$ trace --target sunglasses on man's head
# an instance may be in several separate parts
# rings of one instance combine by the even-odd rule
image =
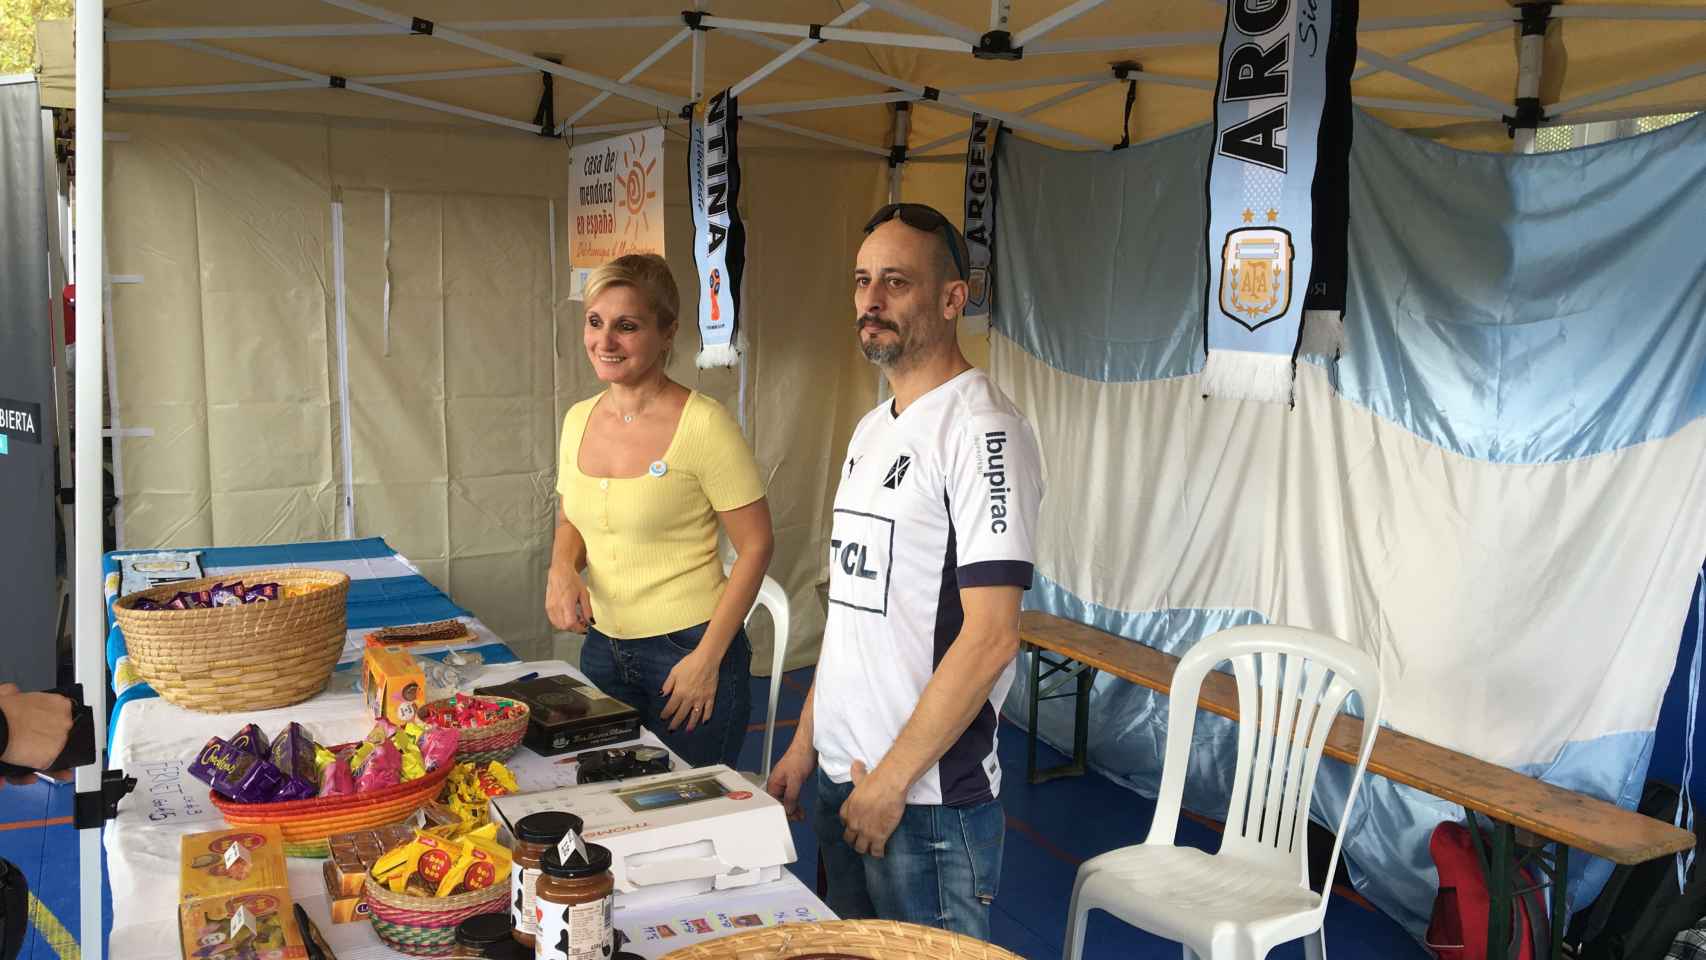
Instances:
[[[933,208],[923,204],[905,203],[891,203],[880,208],[864,227],[864,232],[868,234],[885,222],[898,217],[903,223],[920,231],[941,233],[953,260],[959,280],[968,280],[967,270],[957,243],[954,238],[954,228],[945,216]]]

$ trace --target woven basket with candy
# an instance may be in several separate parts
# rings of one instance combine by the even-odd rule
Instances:
[[[287,854],[299,857],[326,857],[326,840],[331,834],[402,821],[433,800],[450,774],[459,734],[454,730],[411,725],[399,728],[380,722],[361,743],[327,747],[317,744],[299,724],[293,723],[270,743],[257,725],[249,724],[230,739],[211,739],[190,766],[190,773],[212,787],[212,802],[232,825],[274,824],[282,830]]]
[[[457,692],[452,697],[424,704],[420,713],[421,720],[431,725],[458,730],[460,734],[456,757],[459,762],[485,762],[506,760],[520,747],[530,718],[527,704],[509,698],[477,696]]]
[[[375,932],[392,948],[412,956],[439,956],[450,952],[456,926],[473,915],[502,912],[508,905],[511,852],[495,840],[495,824],[462,821],[449,826],[417,831],[409,842],[384,853],[374,864],[365,882],[363,894]]]

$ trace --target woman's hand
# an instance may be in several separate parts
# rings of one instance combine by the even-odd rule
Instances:
[[[698,725],[708,722],[712,717],[719,676],[720,659],[714,660],[707,655],[702,644],[700,649],[683,657],[668,674],[660,692],[670,698],[659,715],[661,719],[670,723],[669,730],[674,731],[685,725],[685,732],[692,732]]]
[[[549,620],[556,629],[585,634],[593,623],[590,595],[582,577],[571,569],[554,565],[550,569],[547,588],[546,609]]]

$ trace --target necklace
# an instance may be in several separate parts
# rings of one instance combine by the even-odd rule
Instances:
[[[624,424],[630,424],[649,406],[651,401],[661,394],[662,390],[647,398],[631,413],[621,411],[615,407],[614,400],[612,402],[612,408],[618,415]]]

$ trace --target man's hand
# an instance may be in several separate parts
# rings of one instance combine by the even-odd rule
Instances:
[[[573,570],[553,565],[548,576],[546,607],[548,618],[555,628],[584,634],[593,622],[590,595],[582,577]]]
[[[799,803],[799,795],[806,781],[812,774],[816,764],[815,752],[808,739],[802,747],[797,735],[794,743],[773,766],[766,788],[767,793],[782,803],[788,819],[795,821],[804,821],[804,812]]]
[[[891,783],[880,771],[868,774],[862,761],[854,761],[850,772],[855,788],[839,811],[845,827],[844,840],[859,853],[879,858],[883,857],[886,842],[901,820],[905,807],[906,785]]]
[[[36,770],[46,768],[64,751],[73,721],[72,701],[60,695],[45,693],[20,693],[16,684],[4,683],[0,685],[0,713],[4,713],[9,735],[5,751],[0,756],[0,762]],[[30,782],[31,778],[24,778],[21,782]]]

